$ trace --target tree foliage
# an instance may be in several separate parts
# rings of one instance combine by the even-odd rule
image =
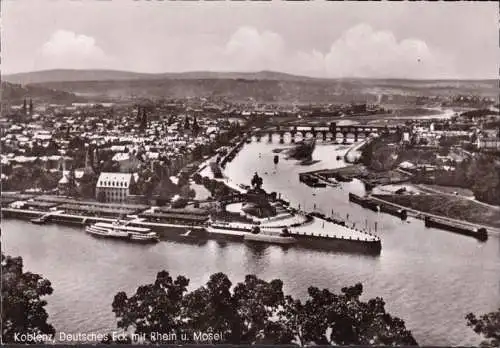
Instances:
[[[9,190],[20,191],[32,188],[39,188],[43,190],[49,190],[57,188],[58,182],[62,176],[61,172],[53,172],[43,169],[39,164],[35,163],[33,165],[27,166],[17,166],[5,172],[9,179],[3,184],[3,189],[7,191]]]
[[[40,335],[38,334],[44,334],[51,335],[55,334],[55,330],[51,324],[47,323],[48,315],[45,309],[46,301],[41,299],[43,296],[52,294],[53,290],[50,281],[37,274],[29,272],[23,272],[23,262],[21,257],[13,257],[7,256],[1,253],[2,305],[2,343],[15,343],[14,336],[17,333]]]
[[[416,341],[401,319],[392,316],[385,311],[385,302],[380,298],[371,299],[367,302],[361,301],[362,288],[361,284],[350,287],[343,288],[341,294],[335,294],[326,289],[322,290],[312,287],[308,289],[309,298],[304,302],[284,294],[282,281],[277,279],[268,282],[253,275],[246,276],[244,281],[233,286],[228,277],[222,273],[213,274],[205,285],[191,292],[186,291],[190,281],[182,275],[174,279],[165,271],[159,272],[155,282],[138,288],[136,293],[129,298],[123,291],[116,295],[113,304],[113,311],[116,315],[118,328],[145,335],[147,341],[151,332],[174,333],[185,333],[188,340],[181,343],[195,343],[193,334],[197,332],[222,333],[222,340],[205,343],[248,344],[297,344],[302,346],[307,344],[370,345],[417,345]]]
[[[471,328],[478,334],[482,335],[486,339],[481,343],[481,347],[500,347],[500,307],[497,311],[482,315],[478,319],[473,313],[469,313],[466,317],[467,322],[467,326]]]

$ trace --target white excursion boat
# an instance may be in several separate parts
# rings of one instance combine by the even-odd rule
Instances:
[[[110,223],[99,222],[85,228],[86,232],[96,237],[111,238],[126,240],[134,242],[158,242],[159,240],[157,233],[153,232],[148,228],[144,228],[129,226],[125,223],[118,221],[114,221],[116,222]]]

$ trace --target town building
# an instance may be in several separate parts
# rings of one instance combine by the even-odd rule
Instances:
[[[478,149],[483,150],[485,150],[500,151],[500,138],[498,137],[488,137],[478,136],[476,144]]]
[[[109,202],[125,202],[131,194],[131,188],[134,183],[134,178],[132,174],[128,173],[108,173],[104,172],[100,174],[100,175],[96,185],[96,198],[98,201]]]

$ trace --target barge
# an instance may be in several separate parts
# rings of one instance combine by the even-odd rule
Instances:
[[[398,217],[403,221],[407,219],[408,215],[408,213],[406,209],[399,208],[388,204],[381,203],[379,206],[381,212],[389,214]]]
[[[357,204],[362,206],[363,207],[371,210],[375,212],[379,212],[380,210],[379,204],[378,204],[370,199],[369,198],[365,198],[352,193],[349,193],[349,201]]]
[[[307,186],[312,187],[326,187],[327,185],[326,183],[322,182],[320,182],[318,178],[311,176],[313,175],[307,174],[299,174],[299,181],[305,183]]]
[[[425,216],[424,221],[425,227],[429,228],[433,227],[464,235],[473,237],[481,241],[486,241],[488,238],[487,230],[484,228],[474,228],[470,226],[432,217],[428,216]]]

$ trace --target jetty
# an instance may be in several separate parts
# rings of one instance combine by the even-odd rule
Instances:
[[[47,213],[36,218],[31,219],[31,222],[35,224],[43,224],[49,221],[52,216],[61,214],[65,211],[59,210],[57,211],[55,211]]]

